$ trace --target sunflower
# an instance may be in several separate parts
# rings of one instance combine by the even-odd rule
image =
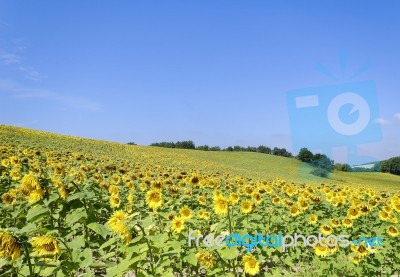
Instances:
[[[229,200],[232,205],[237,204],[239,200],[239,195],[236,193],[234,192],[229,195]]]
[[[17,194],[16,190],[10,189],[12,190],[10,190],[2,195],[1,198],[3,203],[9,204],[13,205],[16,204],[17,197],[16,193]]]
[[[383,221],[388,221],[390,216],[388,212],[384,210],[381,210],[379,213],[379,218]]]
[[[228,212],[228,202],[224,197],[220,197],[215,199],[214,200],[214,210],[217,215],[223,216],[227,214]]]
[[[122,211],[117,211],[113,213],[113,214],[107,222],[110,230],[119,235],[120,235],[125,242],[130,242],[132,238],[132,237],[131,233],[126,225],[126,224],[130,217]]]
[[[9,159],[3,159],[1,163],[1,164],[3,167],[7,167],[11,164],[10,163]]]
[[[333,228],[338,228],[341,224],[340,225],[340,220],[336,218],[332,218],[334,219],[331,219],[330,223]]]
[[[320,230],[324,235],[328,235],[332,234],[333,230],[333,229],[330,225],[326,224],[322,224],[324,225],[321,225]]]
[[[253,256],[249,255],[245,255],[244,257],[243,255],[242,262],[244,267],[244,271],[247,273],[251,276],[253,276],[259,273],[260,269],[259,264],[255,258]]]
[[[300,200],[302,201],[298,201],[298,206],[302,211],[306,211],[309,207],[307,202],[304,200]]]
[[[312,214],[312,216],[311,214],[308,220],[309,224],[316,224],[318,220],[318,216],[316,214]]]
[[[154,210],[156,210],[161,206],[163,202],[162,193],[157,189],[153,189],[149,191],[148,191],[146,195],[146,202],[148,206]]]
[[[15,238],[11,235],[7,233],[3,232],[0,232],[0,258],[10,258],[14,260],[18,259],[21,255],[21,249]]]
[[[362,257],[358,255],[351,255],[353,256],[349,256],[351,257],[349,258],[351,262],[357,265],[359,264],[362,259]]]
[[[62,199],[66,199],[68,197],[68,193],[65,187],[63,185],[59,187],[58,190],[59,194]]]
[[[38,236],[40,237],[35,237],[31,239],[31,245],[33,246],[34,250],[38,255],[42,256],[53,255],[53,256],[61,253],[57,240],[52,237],[46,236]]]
[[[361,244],[355,244],[351,245],[351,249],[353,253],[354,253],[360,257],[362,257],[368,255],[371,251],[370,252],[371,248],[370,247],[366,247],[365,244],[364,240]]]
[[[371,209],[371,207],[370,206],[366,204],[362,204],[360,207],[360,212],[361,210],[362,215],[366,215],[370,213]]]
[[[398,223],[398,219],[396,215],[394,213],[390,213],[389,216],[389,221],[392,223],[396,224]]]
[[[294,217],[300,214],[301,212],[299,208],[298,209],[297,205],[292,205],[290,208],[290,213],[292,217]]]
[[[207,268],[211,268],[215,265],[216,261],[216,260],[212,252],[208,251],[200,250],[196,255],[197,259],[202,267]]]
[[[131,204],[134,202],[134,195],[131,193],[129,193],[129,195],[127,197],[128,202]]]
[[[247,214],[251,212],[252,210],[252,203],[248,200],[244,200],[241,202],[240,209],[243,214]]]
[[[348,211],[347,215],[348,215],[349,218],[355,220],[353,219],[357,219],[360,215],[359,209],[355,207],[351,207]]]
[[[193,213],[189,207],[187,206],[185,206],[179,210],[181,211],[179,212],[182,218],[185,219],[185,220],[193,217]]]
[[[198,203],[201,205],[205,206],[206,204],[206,197],[202,196],[199,196],[198,199]]]
[[[349,228],[353,226],[353,220],[349,218],[345,218],[342,222],[342,224],[345,228]]]
[[[113,208],[118,208],[120,206],[121,202],[119,196],[119,194],[112,194],[109,201],[110,202],[110,206]]]
[[[261,194],[258,192],[253,192],[251,196],[252,196],[252,197],[255,202],[255,203],[260,204],[263,200]]]
[[[386,231],[389,236],[394,237],[398,236],[399,234],[399,232],[395,226],[389,226]]]
[[[118,186],[114,185],[110,185],[108,189],[109,193],[112,194],[118,194],[120,193],[119,188]]]
[[[314,247],[314,251],[317,256],[326,257],[329,253],[329,248],[326,244],[324,240],[323,243],[325,243],[325,246],[324,246],[319,243]]]
[[[176,232],[177,233],[181,233],[181,232],[185,227],[185,219],[180,216],[176,216],[172,219],[172,223],[171,227],[172,231]]]
[[[203,219],[208,220],[210,219],[210,215],[209,212],[206,211],[202,209],[202,211],[201,209],[198,213],[198,217]]]

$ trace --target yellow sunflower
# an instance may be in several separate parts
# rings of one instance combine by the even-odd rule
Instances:
[[[223,197],[219,197],[214,200],[214,210],[217,215],[223,216],[227,214],[228,212],[228,201]]]
[[[7,233],[3,232],[0,232],[0,258],[10,258],[14,260],[18,259],[21,255],[21,249],[15,238],[11,235]]]
[[[399,231],[398,230],[395,226],[390,226],[386,229],[388,230],[386,231],[389,236],[394,237],[398,236],[399,235]]]
[[[316,214],[312,214],[312,216],[311,214],[308,220],[309,224],[316,224],[318,220],[318,216]]]
[[[146,202],[148,206],[154,210],[156,210],[163,204],[163,200],[161,191],[157,189],[153,189],[149,191],[148,191],[146,195]]]
[[[326,224],[322,224],[324,225],[321,225],[320,229],[321,233],[325,234],[323,235],[328,235],[332,234],[333,230],[333,229],[330,225]]]
[[[179,210],[181,211],[179,212],[182,218],[186,220],[187,219],[192,218],[193,214],[191,210],[188,206],[185,206]]]
[[[248,200],[244,200],[241,202],[240,209],[243,214],[247,214],[251,212],[252,210],[252,203]]]
[[[177,233],[181,233],[181,232],[185,227],[185,219],[180,216],[176,216],[172,219],[172,223],[171,227],[172,231]]]
[[[251,276],[253,276],[259,273],[260,269],[259,264],[255,258],[253,256],[249,255],[245,255],[244,257],[243,255],[242,262],[244,267],[244,271],[247,273]]]
[[[31,242],[30,242],[34,249],[34,252],[41,256],[53,255],[53,256],[61,253],[57,240],[52,237],[46,236],[38,236],[40,237],[35,237],[31,239]]]
[[[207,268],[211,268],[215,265],[216,261],[215,257],[212,252],[208,251],[200,250],[196,255],[198,261],[202,267]]]

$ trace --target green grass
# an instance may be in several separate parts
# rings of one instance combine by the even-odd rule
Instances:
[[[327,184],[346,185],[360,187],[369,187],[379,190],[396,191],[400,190],[400,176],[381,173],[357,173],[335,172],[328,178],[321,178],[308,174],[312,169],[309,165],[294,159],[257,153],[243,152],[216,152],[192,150],[171,149],[143,146],[134,146],[116,143],[61,135],[15,127],[0,125],[0,144],[10,142],[19,147],[45,147],[50,150],[63,151],[86,152],[97,155],[104,155],[112,159],[126,159],[134,161],[140,159],[145,159],[154,164],[173,166],[184,170],[188,168],[205,168],[209,171],[216,172],[222,172],[245,177],[255,180],[263,179],[270,180],[280,177],[290,182],[318,185],[322,183]]]

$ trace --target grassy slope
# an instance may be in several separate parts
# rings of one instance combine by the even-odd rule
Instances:
[[[309,174],[311,167],[294,159],[256,153],[242,152],[211,152],[191,150],[169,149],[140,146],[130,146],[122,144],[78,138],[69,136],[65,136],[15,127],[0,125],[0,142],[13,140],[15,144],[26,146],[42,145],[54,150],[69,151],[88,151],[93,153],[105,155],[112,159],[119,158],[125,158],[133,160],[140,159],[149,159],[152,163],[157,164],[162,156],[164,163],[169,163],[175,166],[184,168],[197,166],[202,167],[206,166],[213,171],[223,171],[235,175],[239,175],[255,179],[265,179],[269,180],[279,177],[291,182],[300,183],[319,184],[323,183],[328,184],[338,184],[356,186],[371,187],[380,190],[384,190],[395,191],[400,190],[400,177],[388,174],[378,173],[354,173],[336,172],[328,179],[316,177]]]

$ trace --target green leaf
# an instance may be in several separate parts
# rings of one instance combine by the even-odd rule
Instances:
[[[238,252],[236,248],[235,247],[231,247],[229,248],[225,248],[221,250],[220,249],[220,254],[223,259],[231,260],[237,258],[238,256]]]
[[[59,194],[57,193],[52,193],[49,197],[49,198],[44,200],[43,203],[47,206],[51,203],[58,199],[59,199]]]
[[[34,222],[36,220],[40,217],[44,215],[49,210],[45,207],[39,206],[33,206],[28,212],[26,218],[26,220],[30,222]]]
[[[80,256],[80,260],[81,260],[79,264],[81,269],[89,266],[92,262],[92,250],[90,248],[86,248],[81,254]]]
[[[67,214],[66,218],[65,222],[66,220],[67,225],[72,225],[77,222],[82,218],[87,218],[87,214],[84,208],[79,208],[77,209],[72,211],[71,213]]]
[[[75,249],[79,249],[85,246],[85,240],[83,236],[79,236],[75,237],[71,242],[68,242],[68,246],[71,248]]]
[[[96,223],[97,222],[93,222],[89,224],[86,226],[95,232],[95,233],[99,235],[104,239],[106,238],[109,232],[107,228],[102,224]]]
[[[106,248],[114,244],[115,244],[115,242],[119,239],[116,237],[112,237],[111,239],[107,241],[103,244],[100,246],[99,250]]]
[[[191,252],[187,254],[184,258],[185,261],[194,266],[198,265],[197,264],[197,258],[195,253],[191,251]]]

